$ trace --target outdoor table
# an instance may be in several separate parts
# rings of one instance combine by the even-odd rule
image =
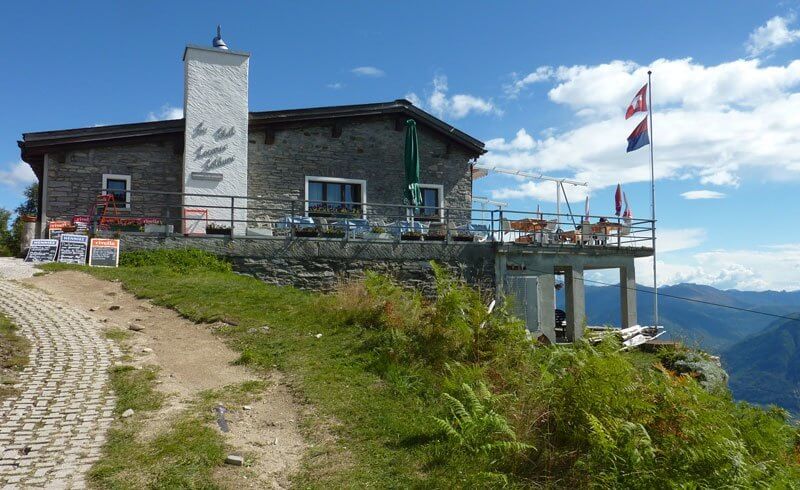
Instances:
[[[510,221],[511,229],[523,232],[536,232],[540,231],[546,227],[548,223],[546,219],[535,219],[527,218],[522,220]]]

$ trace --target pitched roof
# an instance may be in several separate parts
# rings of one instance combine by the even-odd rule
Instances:
[[[415,106],[409,100],[399,99],[391,102],[256,112],[249,112],[249,124],[252,129],[283,123],[306,121],[330,120],[386,114],[400,114],[409,117],[480,155],[486,152],[483,142],[474,138]],[[23,133],[23,140],[18,141],[22,159],[32,165],[40,163],[44,153],[62,151],[76,145],[94,146],[98,143],[118,143],[145,140],[156,136],[181,138],[184,132],[185,119],[115,125],[40,132]]]

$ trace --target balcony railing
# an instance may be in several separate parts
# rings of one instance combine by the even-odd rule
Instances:
[[[435,212],[420,213],[421,206],[351,202],[324,202],[295,199],[283,199],[252,196],[217,195],[141,190],[126,191],[128,208],[122,203],[109,202],[96,204],[89,219],[93,231],[146,232],[167,235],[223,235],[233,238],[261,238],[274,237],[352,240],[399,241],[407,240],[437,242],[471,241],[554,247],[626,247],[653,248],[654,222],[648,219],[628,219],[596,215],[591,216],[497,209],[493,210],[452,207],[435,208]]]

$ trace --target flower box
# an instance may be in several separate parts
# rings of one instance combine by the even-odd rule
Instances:
[[[297,237],[317,237],[319,234],[318,230],[314,228],[296,228],[294,231],[294,235]]]
[[[408,232],[410,233],[405,233],[401,235],[402,240],[415,241],[421,241],[422,239],[422,234],[418,232]]]

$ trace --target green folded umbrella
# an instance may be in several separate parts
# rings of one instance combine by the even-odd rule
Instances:
[[[415,121],[409,118],[405,123],[406,127],[405,140],[404,162],[405,172],[405,188],[404,195],[408,205],[414,206],[418,206],[422,204],[422,197],[419,183],[420,181],[420,165],[418,140]]]

